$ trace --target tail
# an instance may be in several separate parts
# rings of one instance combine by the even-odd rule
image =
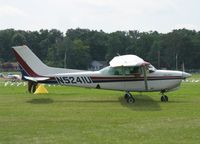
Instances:
[[[80,72],[80,70],[69,69],[59,68],[50,67],[46,65],[26,46],[24,45],[22,46],[20,46],[12,47],[16,58],[18,62],[22,75],[23,79],[25,77],[23,76],[32,77],[46,77],[61,73],[65,73]]]

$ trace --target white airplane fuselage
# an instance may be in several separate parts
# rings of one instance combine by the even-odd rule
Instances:
[[[184,79],[189,76],[187,73],[179,71],[161,70],[156,70],[155,72],[149,73],[147,75],[147,81],[148,89],[145,88],[144,76],[142,74],[138,76],[132,75],[105,75],[100,72],[102,71],[90,72],[81,72],[75,73],[57,74],[53,76],[48,76],[52,78],[51,79],[50,81],[62,85],[78,86],[82,87],[86,87],[104,89],[114,90],[127,91],[143,92],[146,91],[160,91],[165,90],[167,91],[175,89],[179,87],[183,79]]]

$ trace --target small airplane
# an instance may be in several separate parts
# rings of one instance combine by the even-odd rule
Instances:
[[[90,87],[91,88],[125,91],[124,97],[127,103],[134,103],[135,99],[130,92],[149,92],[158,91],[162,93],[161,100],[163,102],[168,102],[168,97],[164,94],[169,91],[176,90],[180,87],[182,80],[187,78],[191,76],[191,74],[184,72],[180,71],[164,70],[158,70],[149,63],[145,61],[141,58],[135,55],[128,55],[116,56],[110,61],[110,65],[98,71],[86,71],[73,69],[69,69],[50,67],[44,64],[27,46],[23,45],[24,46],[19,46],[13,47],[14,53],[20,67],[22,75],[22,79],[28,81],[28,92],[34,92],[38,83],[56,84],[70,86]]]
[[[7,81],[12,81],[13,82],[22,80],[22,77],[20,75],[16,74],[8,73],[8,74],[6,77],[4,74],[0,73],[0,78],[2,78]]]

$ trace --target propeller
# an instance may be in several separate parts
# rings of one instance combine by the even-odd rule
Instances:
[[[183,61],[182,68],[182,77],[185,81],[187,79],[185,78],[191,77],[191,74],[185,72],[185,68],[184,63]]]
[[[182,79],[183,77],[183,72],[185,72],[184,61],[182,64]],[[185,82],[185,79],[184,80]]]

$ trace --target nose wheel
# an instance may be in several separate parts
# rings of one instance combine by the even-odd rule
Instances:
[[[164,94],[165,90],[161,91],[162,96],[161,97],[161,102],[168,102],[168,96],[167,96]]]
[[[131,94],[132,93],[127,92],[124,96],[125,99],[127,103],[134,103],[135,101],[135,100]]]
[[[161,97],[161,102],[168,102],[168,96],[164,95],[162,96]]]

